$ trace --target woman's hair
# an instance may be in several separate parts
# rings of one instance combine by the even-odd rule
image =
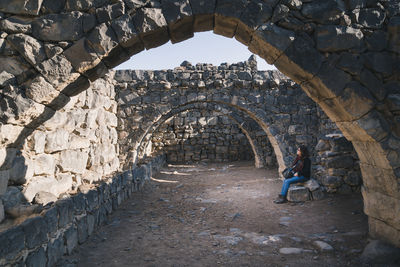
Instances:
[[[300,145],[299,147],[301,154],[301,158],[305,158],[309,157],[309,153],[307,147],[304,145]]]

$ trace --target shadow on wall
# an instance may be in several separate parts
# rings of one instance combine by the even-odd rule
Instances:
[[[31,135],[39,126],[50,119],[55,115],[56,111],[67,105],[71,97],[76,95],[89,88],[90,84],[78,78],[77,80],[62,90],[59,95],[52,100],[44,109],[44,111],[33,119],[24,127],[14,126],[9,124],[4,127],[8,129],[4,137],[5,141],[10,141],[6,148],[0,149],[0,214],[0,222],[4,219],[3,206],[6,213],[13,218],[38,212],[41,210],[41,205],[33,205],[29,204],[28,199],[24,195],[20,186],[24,184],[27,180],[33,176],[33,171],[29,166],[26,161],[27,160],[22,153],[23,147],[26,141],[27,137]],[[15,105],[13,98],[17,92],[12,92],[4,97],[1,104],[8,107],[7,111],[12,113],[10,117],[18,117],[24,107]],[[7,190],[8,184],[11,187]]]

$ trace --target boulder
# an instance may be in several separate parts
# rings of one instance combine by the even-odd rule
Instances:
[[[395,266],[396,264],[400,264],[400,248],[395,247],[382,241],[378,240],[373,240],[365,247],[363,252],[361,256],[361,262],[366,265],[370,266],[381,265],[386,265],[386,264]]]
[[[288,192],[287,199],[292,202],[300,202],[310,200],[310,193],[308,189],[308,188],[301,186],[296,186],[296,185],[290,187]]]

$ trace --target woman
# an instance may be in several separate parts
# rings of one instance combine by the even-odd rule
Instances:
[[[286,196],[290,185],[294,183],[304,182],[310,179],[311,167],[311,161],[310,161],[307,148],[302,144],[297,151],[297,156],[292,165],[293,171],[295,172],[294,177],[289,178],[284,180],[283,183],[281,193],[275,201],[274,199],[274,203],[281,204],[287,202]]]

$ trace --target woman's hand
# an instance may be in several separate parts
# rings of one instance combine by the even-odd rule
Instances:
[[[298,176],[298,172],[297,172],[293,175],[297,177]]]

